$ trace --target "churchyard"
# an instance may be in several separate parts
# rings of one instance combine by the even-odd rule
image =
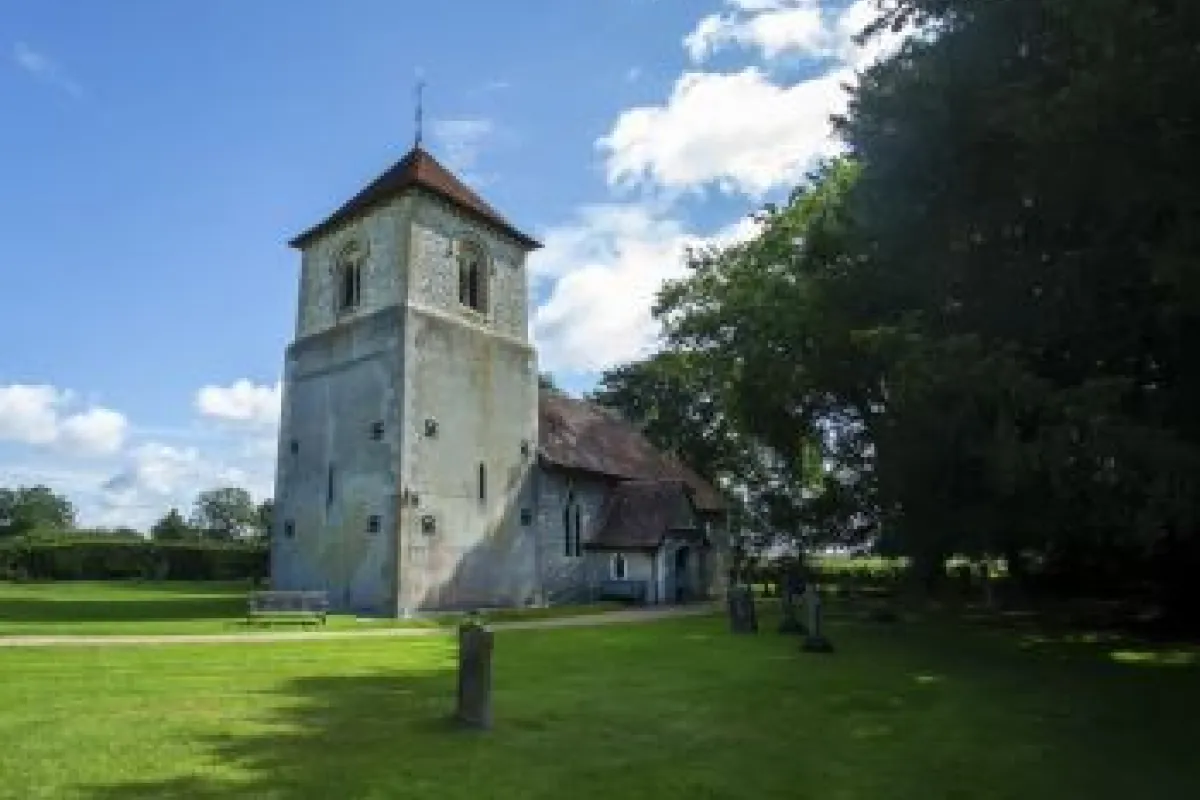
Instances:
[[[1112,634],[1050,629],[1029,620],[1002,624],[1004,616],[968,620],[960,613],[907,607],[898,623],[871,622],[856,601],[830,601],[824,629],[837,648],[827,655],[801,652],[802,636],[780,634],[777,600],[759,600],[759,633],[734,635],[723,613],[648,623],[551,630],[496,631],[491,730],[468,732],[451,724],[456,682],[456,641],[449,630],[422,637],[343,639],[317,642],[0,647],[0,798],[140,798],[563,798],[844,798],[1189,798],[1200,796],[1200,763],[1192,756],[1200,729],[1200,651],[1190,646],[1141,643]],[[13,610],[39,608],[43,618],[20,631],[218,631],[245,599],[230,587],[180,586],[173,607],[169,587],[134,588],[6,585],[1,603],[6,634],[14,633]],[[70,621],[45,610],[54,601],[75,612]],[[40,590],[42,605],[13,605]],[[80,619],[88,602],[108,610]]]

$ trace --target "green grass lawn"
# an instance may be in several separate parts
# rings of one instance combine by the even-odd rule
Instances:
[[[18,635],[200,634],[297,630],[303,626],[296,621],[248,624],[245,617],[249,585],[245,583],[115,582],[52,582],[16,583],[0,582],[0,637]],[[350,615],[330,615],[325,628],[341,630],[402,626],[439,626],[455,624],[461,615],[444,614],[414,620],[358,619]],[[517,619],[597,613],[620,607],[610,602],[585,605],[537,609],[511,609],[488,612],[488,619]]]
[[[495,730],[485,734],[456,731],[446,723],[455,687],[452,637],[292,643],[0,649],[0,797],[121,800],[173,798],[548,798],[655,798],[802,798],[884,800],[947,798],[1035,800],[1199,797],[1200,663],[1195,650],[1159,650],[1093,637],[1039,637],[1035,631],[981,627],[928,617],[884,626],[838,616],[829,627],[838,652],[827,656],[800,653],[797,639],[773,634],[769,618],[759,636],[732,637],[721,618],[701,617],[640,625],[497,633],[495,652]]]

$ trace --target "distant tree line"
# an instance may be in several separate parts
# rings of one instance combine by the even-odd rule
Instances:
[[[69,499],[41,485],[0,489],[0,579],[69,580],[147,579],[160,580],[262,580],[267,575],[267,548],[273,504],[270,499],[256,504],[247,490],[236,487],[221,487],[200,492],[186,518],[177,508],[171,508],[144,533],[129,527],[105,528],[79,528],[76,509]]]
[[[165,541],[200,539],[223,541],[263,540],[270,536],[273,502],[270,498],[256,504],[248,491],[238,487],[220,487],[200,492],[186,518],[178,508],[171,508],[145,532],[154,540]],[[26,535],[33,533],[66,532],[84,533],[78,528],[76,507],[68,498],[43,485],[0,488],[0,539]],[[98,535],[142,537],[142,533],[129,526],[106,529],[88,529],[87,533]]]

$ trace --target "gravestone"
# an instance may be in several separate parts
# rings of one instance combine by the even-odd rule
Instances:
[[[747,586],[736,586],[730,588],[727,601],[732,633],[757,633],[758,627],[755,603],[751,589]]]
[[[489,729],[492,725],[491,695],[492,657],[494,633],[477,620],[471,619],[460,625],[458,633],[459,647],[457,707],[454,718],[464,726],[477,729]]]
[[[794,572],[789,572],[785,577],[780,594],[781,618],[779,629],[779,633],[795,633],[804,634],[808,633],[808,629],[798,617],[797,610],[797,600],[804,592],[804,581]]]
[[[805,592],[805,602],[808,620],[807,625],[808,631],[801,649],[808,652],[827,653],[833,652],[833,644],[823,635],[821,600],[815,584],[809,583]]]

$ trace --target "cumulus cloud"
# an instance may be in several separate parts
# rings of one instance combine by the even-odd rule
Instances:
[[[15,42],[11,52],[12,60],[20,69],[36,79],[76,97],[82,96],[82,88],[66,71],[60,64],[47,55],[34,49],[24,42]]]
[[[706,15],[697,24],[694,30],[684,38],[684,46],[693,60],[700,62],[725,45],[736,45],[759,48],[765,57],[772,58],[790,51],[816,55],[825,55],[831,33],[820,0],[790,0],[790,2],[756,3],[730,2],[734,9],[731,13]]]
[[[587,207],[579,211],[572,222],[552,229],[544,239],[545,247],[531,258],[530,269],[535,283],[553,284],[547,300],[535,312],[532,325],[542,367],[552,371],[596,371],[649,354],[659,339],[659,327],[649,314],[655,295],[664,281],[684,274],[687,248],[742,240],[750,236],[754,225],[748,217],[707,236],[688,230],[682,223],[643,204],[609,204]]]
[[[74,454],[89,456],[103,456],[118,452],[124,443],[129,428],[127,419],[119,412],[98,405],[78,411],[71,411],[75,398],[74,394],[49,385],[32,385],[14,384],[0,387],[0,439],[38,446],[53,446]]]
[[[277,381],[274,385],[258,385],[247,379],[240,379],[227,386],[208,385],[201,388],[196,394],[195,405],[201,415],[224,422],[266,428],[279,425],[282,395],[282,383]]]
[[[874,17],[872,0],[861,0],[839,8],[813,0],[726,0],[723,11],[702,17],[684,40],[684,47],[698,65],[723,48],[742,48],[769,61],[785,55],[815,58],[824,69],[801,81],[779,81],[766,66],[753,64],[721,73],[695,68],[680,75],[663,103],[625,109],[597,142],[609,185],[616,189],[644,188],[643,201],[600,203],[581,209],[571,220],[544,233],[545,248],[530,258],[531,275],[546,290],[546,298],[532,316],[531,326],[545,369],[588,373],[646,355],[655,348],[660,332],[649,310],[664,280],[683,275],[685,250],[708,241],[732,241],[749,237],[754,229],[748,217],[719,230],[702,232],[685,223],[672,203],[683,194],[708,188],[757,201],[800,182],[817,159],[838,152],[830,117],[845,109],[855,72],[897,44],[898,37],[859,48],[852,40]]]
[[[736,73],[687,73],[680,77],[664,105],[633,108],[622,113],[609,134],[597,142],[606,157],[606,173],[611,184],[618,186],[648,185],[673,190],[695,189],[714,183],[725,192],[761,197],[768,190],[797,183],[815,158],[835,152],[837,145],[831,135],[830,114],[844,107],[846,95],[840,84],[849,76],[838,70],[815,79],[786,86],[777,85],[758,67],[748,67]]]
[[[640,186],[679,191],[714,185],[722,191],[758,198],[773,189],[797,184],[817,158],[838,152],[840,146],[833,136],[831,116],[844,111],[849,97],[845,87],[853,82],[857,71],[900,44],[903,34],[888,35],[859,48],[852,40],[875,16],[871,0],[861,0],[834,12],[814,0],[730,0],[731,12],[704,17],[684,40],[689,53],[699,62],[724,45],[735,44],[754,49],[769,60],[786,52],[829,60],[827,69],[813,77],[795,82],[778,82],[761,66],[748,66],[733,72],[688,71],[679,77],[664,103],[627,109],[619,115],[609,133],[598,140],[609,183],[616,187]]]
[[[195,447],[179,447],[156,442],[147,442],[131,450],[123,467],[102,483],[99,501],[89,515],[94,524],[124,524],[147,528],[170,507],[189,509],[200,491],[225,486],[245,487],[257,500],[270,496],[273,486],[273,463],[262,459],[237,463],[230,457],[208,458]]]

